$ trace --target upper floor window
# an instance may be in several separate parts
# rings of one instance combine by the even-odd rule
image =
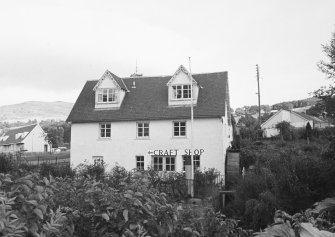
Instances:
[[[173,93],[173,99],[190,99],[191,97],[191,85],[174,85],[173,87],[172,85]]]
[[[185,137],[186,135],[186,123],[184,120],[183,122],[179,121],[180,122],[173,122],[173,127],[174,125],[173,132],[173,136],[176,137]]]
[[[149,123],[147,122],[140,122],[142,123],[137,123],[137,137],[140,138],[148,138],[149,136]]]
[[[109,123],[102,123],[104,124],[100,124],[100,137],[103,138],[110,138],[111,136],[111,124]]]
[[[117,102],[117,90],[113,88],[109,88],[111,89],[99,89],[98,92],[98,102],[101,103],[106,103]]]

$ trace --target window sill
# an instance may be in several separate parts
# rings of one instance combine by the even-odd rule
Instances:
[[[192,101],[192,99],[190,98],[185,98],[177,99],[173,98],[169,100],[174,101],[188,101],[186,102]],[[195,100],[193,97],[193,101]]]
[[[112,140],[110,137],[104,138],[100,137],[96,140],[99,141],[107,141]]]
[[[138,137],[134,140],[151,140],[150,137]]]
[[[172,139],[186,139],[189,137],[185,136],[173,136]]]

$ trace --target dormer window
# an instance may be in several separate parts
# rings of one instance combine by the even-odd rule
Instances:
[[[181,65],[171,78],[167,83],[168,89],[168,105],[171,106],[186,106],[192,104],[195,106],[197,105],[197,101],[199,93],[199,89],[200,87],[198,83],[186,69],[186,68]]]
[[[117,90],[115,88],[111,88],[109,89],[98,89],[98,103],[110,103],[117,102]]]
[[[93,89],[95,92],[95,109],[103,110],[106,109],[119,109],[121,106],[123,100],[127,92],[129,92],[123,80],[110,72],[107,70],[96,84]]]
[[[191,85],[174,85],[173,87],[172,85],[173,93],[173,99],[179,100],[180,99],[190,99],[191,97]]]

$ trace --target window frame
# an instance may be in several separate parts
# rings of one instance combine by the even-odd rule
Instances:
[[[119,90],[116,88],[99,88],[97,91],[97,103],[102,104],[118,103],[118,98]],[[104,98],[106,98],[106,101],[104,101]]]
[[[165,156],[155,155],[153,156],[152,157],[152,166],[153,170],[161,172],[165,171],[168,172],[172,172],[176,171],[176,156]],[[155,162],[155,158],[157,161],[159,162]],[[169,162],[166,161],[169,160]],[[170,168],[167,168],[168,167]]]
[[[144,121],[142,122],[137,122],[136,125],[136,138],[141,139],[149,139],[150,137],[150,122]],[[148,134],[149,135],[145,136],[145,130],[147,127],[147,131]],[[139,129],[141,129],[141,131],[142,135],[140,137],[139,132],[140,132]],[[145,124],[147,124],[147,126],[146,128]],[[139,125],[142,125],[140,128]]]
[[[192,96],[192,94],[191,85],[187,84],[175,84],[177,85],[172,85],[172,99],[175,100],[191,100]],[[187,96],[187,97],[185,96],[186,94]],[[177,97],[180,96],[179,98]]]
[[[142,155],[137,155],[136,157],[135,155],[136,169],[136,170],[141,171],[143,171],[145,168],[145,163],[144,156]]]
[[[102,139],[111,139],[111,123],[109,122],[105,122],[107,123],[99,123],[99,138]],[[107,130],[109,130],[109,136],[107,136]],[[107,125],[109,125],[109,128],[107,128]],[[102,126],[105,126],[103,129]],[[104,136],[101,135],[104,133]]]
[[[187,121],[172,121],[172,134],[174,138],[186,138],[187,136]],[[175,135],[175,131],[176,127],[175,124],[178,123],[179,125],[177,126],[178,128],[178,135]],[[183,127],[185,128],[184,131],[185,134],[183,135],[181,135],[181,128]],[[180,125],[181,123],[185,123],[185,125],[183,126]]]
[[[193,163],[194,171],[199,170],[200,170],[201,166],[201,156],[199,155],[193,155]],[[185,159],[186,157],[190,157],[192,155],[184,155],[182,156],[183,162],[183,171],[185,171]]]

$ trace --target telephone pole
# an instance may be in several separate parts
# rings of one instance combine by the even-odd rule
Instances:
[[[256,65],[257,80],[258,86],[258,94],[257,92],[258,96],[258,104],[259,114],[258,121],[259,119],[258,123],[259,121],[259,127],[261,124],[261,113],[260,98],[260,91],[259,76],[259,67],[257,63]]]

